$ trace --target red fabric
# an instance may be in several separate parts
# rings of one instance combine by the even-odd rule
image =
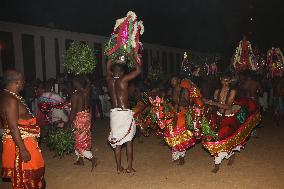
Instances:
[[[176,126],[171,130],[167,129],[163,130],[164,132],[164,137],[169,138],[173,138],[178,137],[183,140],[182,142],[178,140],[176,141],[175,145],[172,146],[172,150],[175,151],[182,151],[186,150],[190,147],[194,145],[195,145],[196,141],[195,137],[191,136],[183,136],[183,133],[187,131],[188,130],[186,125],[185,114],[187,111],[184,107],[177,115],[177,119]]]
[[[78,153],[82,153],[87,150],[90,150],[91,148],[91,115],[90,111],[81,111],[83,112],[78,112],[74,121],[74,131],[75,145],[75,149]]]
[[[36,116],[37,114],[36,118],[37,117],[38,124],[40,127],[41,128],[45,126],[49,123],[45,114],[38,108],[37,111]]]
[[[222,116],[224,117],[218,116],[215,112],[208,115],[208,116],[211,121],[211,126],[213,130],[217,131],[218,135],[218,140],[223,140],[227,138],[236,132],[240,127],[239,121],[237,120],[236,116],[232,116],[228,117]],[[236,104],[246,108],[248,111],[248,113],[249,115],[254,113],[258,110],[258,106],[256,102],[254,100],[250,99],[239,99],[235,100],[234,104]]]
[[[44,174],[44,167],[45,167],[43,158],[36,139],[35,137],[28,137],[23,139],[25,147],[29,152],[31,156],[31,160],[27,162],[23,162],[20,153],[19,149],[12,138],[5,138],[4,136],[3,141],[2,164],[2,178],[10,178],[14,189],[37,189],[41,188],[42,183],[41,182],[43,178]],[[19,130],[27,133],[34,134],[39,134],[40,130],[36,123],[37,123],[36,118],[31,118],[26,120],[22,119],[18,120]]]

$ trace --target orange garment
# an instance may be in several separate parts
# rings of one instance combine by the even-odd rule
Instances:
[[[183,89],[187,90],[188,94],[188,96],[187,96],[191,106],[194,105],[194,109],[196,115],[197,113],[199,116],[201,110],[204,106],[204,104],[202,100],[202,95],[200,91],[194,83],[189,80],[182,80],[180,84],[180,87]]]
[[[194,83],[188,80],[182,80],[180,84],[180,87],[185,89],[187,90],[189,94],[188,94],[190,99],[193,98],[202,98],[202,95],[200,91]]]
[[[186,108],[182,108],[180,112],[178,113],[177,114],[177,118],[176,123],[168,124],[166,128],[163,131],[164,138],[166,142],[172,150],[174,152],[182,152],[186,150],[190,147],[194,145],[196,141],[191,131],[187,129],[186,122],[185,118],[187,110]]]
[[[18,148],[9,133],[9,129],[4,129],[3,141],[2,164],[2,178],[10,178],[12,182],[13,189],[40,189],[42,185],[42,182],[44,174],[44,161],[36,139],[37,138],[32,136],[39,134],[39,130],[36,124],[36,120],[37,119],[33,118],[28,120],[18,120],[19,128],[20,132],[24,142],[26,148],[29,152],[31,156],[31,160],[25,163],[23,162]]]
[[[185,120],[187,109],[183,107],[182,107],[181,111],[177,113],[177,118],[176,127],[178,130],[182,129],[186,129],[186,120]]]

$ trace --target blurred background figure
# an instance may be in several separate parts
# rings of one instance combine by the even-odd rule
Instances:
[[[98,80],[94,80],[94,81],[91,86],[92,94],[91,93],[92,99],[92,107],[93,113],[92,111],[93,117],[94,122],[96,118],[96,117],[100,117],[102,120],[104,116],[103,114],[102,105],[100,98],[101,95],[103,95],[103,91],[100,85],[100,82]]]

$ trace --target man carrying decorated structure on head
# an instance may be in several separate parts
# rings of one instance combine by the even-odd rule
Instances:
[[[91,161],[91,172],[97,164],[97,158],[95,158],[91,150],[92,142],[91,134],[92,122],[91,95],[90,82],[86,75],[92,73],[95,69],[97,63],[94,54],[94,50],[90,48],[87,44],[79,43],[72,43],[70,47],[67,51],[65,60],[64,64],[65,68],[68,73],[73,75],[73,87],[74,91],[71,96],[71,111],[68,124],[73,130],[73,134],[75,141],[75,153],[77,157],[77,161],[73,165],[84,165],[83,159],[86,158]]]
[[[110,133],[108,139],[110,144],[114,150],[117,168],[117,173],[125,172],[130,173],[134,173],[135,171],[132,164],[133,158],[133,143],[132,141],[136,132],[136,126],[132,111],[129,106],[128,95],[128,83],[135,78],[141,73],[142,55],[140,51],[142,47],[142,44],[139,40],[139,36],[143,34],[144,29],[142,21],[137,21],[137,17],[135,13],[129,10],[126,17],[117,20],[111,37],[106,47],[105,52],[108,58],[107,67],[107,83],[111,98],[112,108],[110,111]],[[121,148],[123,144],[126,144],[126,149],[128,165],[125,170],[121,164]],[[131,71],[127,72],[126,67]]]
[[[267,62],[268,76],[270,76],[272,78],[278,77],[282,77],[283,76],[284,66],[284,57],[282,53],[280,48],[274,47],[274,44],[271,49],[268,50],[267,55]]]
[[[246,36],[244,35],[242,40],[240,41],[238,46],[233,57],[233,66],[235,70],[239,72],[247,70],[251,70],[255,71],[257,70],[257,66],[254,60],[254,56],[252,48],[250,41],[248,41]]]

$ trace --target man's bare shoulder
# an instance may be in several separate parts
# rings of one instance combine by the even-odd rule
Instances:
[[[17,98],[11,95],[4,92],[1,92],[0,96],[1,100],[1,104],[2,103],[8,104],[7,103],[9,104],[10,103],[17,103],[18,102]]]
[[[233,96],[237,94],[237,90],[235,89],[231,89],[230,94],[230,95],[234,95]]]
[[[231,89],[231,93],[236,93],[238,91],[235,89]]]
[[[14,96],[7,94],[6,94],[2,92],[0,95],[0,106],[2,110],[5,109],[12,107],[10,106],[16,106],[14,105],[19,104],[19,100],[14,97]]]

